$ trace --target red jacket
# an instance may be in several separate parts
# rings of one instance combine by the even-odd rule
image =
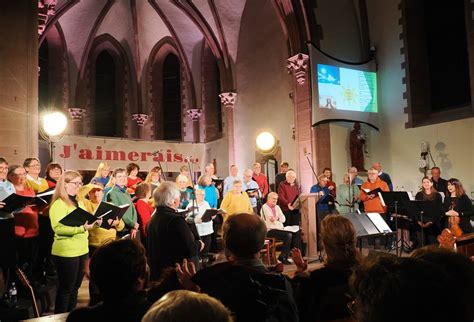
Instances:
[[[38,207],[27,206],[20,211],[14,215],[15,229],[15,233],[16,237],[23,238],[28,238],[37,237],[39,234],[38,211]],[[23,196],[34,197],[35,193],[33,189],[24,187],[26,188],[22,191],[17,190],[16,194]]]
[[[138,221],[140,225],[139,227],[141,235],[141,236],[146,237],[146,228],[149,221],[154,210],[148,203],[143,200],[139,199],[135,204],[138,216]]]
[[[284,212],[289,211],[288,204],[292,202],[298,196],[299,192],[299,191],[298,187],[296,183],[292,185],[290,185],[286,180],[281,182],[278,188],[278,204],[280,207]]]
[[[266,177],[264,174],[260,173],[259,175],[254,174],[252,179],[257,182],[258,185],[263,197],[264,197],[268,194],[269,190],[268,182]]]

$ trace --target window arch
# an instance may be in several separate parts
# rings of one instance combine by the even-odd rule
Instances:
[[[158,42],[151,51],[148,68],[149,77],[148,84],[150,96],[149,97],[149,109],[153,117],[154,134],[153,138],[157,139],[176,140],[182,140],[183,136],[183,128],[182,111],[183,109],[182,90],[184,86],[182,76],[183,63],[180,58],[173,39],[170,37],[165,37]]]

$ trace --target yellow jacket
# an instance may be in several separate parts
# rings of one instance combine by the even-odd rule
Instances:
[[[75,205],[70,205],[61,199],[58,199],[51,204],[49,215],[52,228],[54,232],[54,241],[52,247],[52,255],[63,257],[77,257],[88,253],[88,233],[83,226],[73,227],[64,225],[59,222],[61,220],[76,209]],[[82,202],[79,202],[79,206],[83,209],[85,208]]]
[[[34,190],[36,194],[40,193],[49,189],[49,186],[47,181],[43,178],[39,178],[40,183],[37,182],[29,179],[26,180],[26,186],[33,189]]]
[[[251,205],[250,200],[246,192],[237,195],[230,191],[225,196],[221,204],[220,208],[226,212],[226,215],[223,217],[225,222],[230,216],[235,214],[244,213],[253,214],[253,209]]]

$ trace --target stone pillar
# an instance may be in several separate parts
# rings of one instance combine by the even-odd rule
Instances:
[[[146,138],[146,132],[145,125],[147,122],[149,118],[149,116],[148,114],[138,113],[136,114],[132,114],[132,120],[136,121],[136,122],[138,126],[139,134],[138,132],[139,138],[143,139]]]
[[[68,108],[69,114],[72,121],[71,124],[71,129],[70,133],[72,134],[81,135],[82,133],[83,127],[83,123],[82,121],[84,117],[87,113],[86,114],[86,109],[80,108]]]
[[[0,13],[0,30],[2,30],[2,45],[0,49],[0,87],[3,91],[0,95],[0,155],[6,158],[10,164],[21,163],[28,157],[38,156],[38,29],[38,0],[22,0],[20,1],[3,1]]]
[[[235,104],[237,94],[233,92],[226,92],[219,95],[221,99],[221,103],[226,114],[226,124],[228,144],[229,155],[228,156],[228,164],[235,164],[235,145],[234,130],[233,111]]]
[[[195,143],[200,142],[200,134],[199,121],[202,114],[202,109],[188,109],[186,112],[187,116],[191,119],[193,128],[193,142]]]
[[[301,53],[287,59],[287,65],[288,73],[293,74],[293,96],[295,107],[295,140],[297,151],[297,169],[298,180],[301,185],[302,193],[308,193],[313,182],[313,172],[307,160],[307,157],[313,163],[312,133],[311,124],[312,115],[311,106],[311,92],[310,83],[307,79],[309,56]]]

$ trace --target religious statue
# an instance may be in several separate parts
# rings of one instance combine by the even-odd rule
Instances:
[[[361,132],[361,126],[359,122],[355,122],[353,130],[350,133],[350,140],[349,145],[351,161],[351,165],[355,167],[360,171],[367,171],[364,166],[364,147],[366,140],[364,133]]]

